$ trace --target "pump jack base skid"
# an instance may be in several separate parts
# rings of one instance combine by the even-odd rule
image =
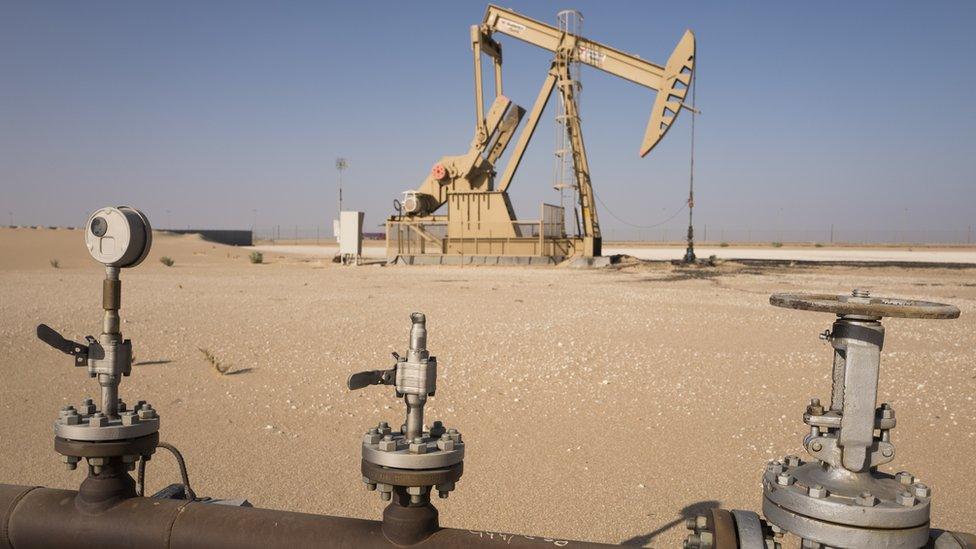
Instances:
[[[397,255],[388,260],[388,264],[411,265],[554,265],[563,261],[566,257],[558,256],[509,256],[487,255],[454,255],[431,254],[427,255]]]

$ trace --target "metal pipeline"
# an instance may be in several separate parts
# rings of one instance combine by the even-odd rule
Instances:
[[[77,491],[0,484],[0,549],[99,548],[182,549],[259,549],[281,549],[298,547],[379,548],[402,547],[385,538],[379,521],[174,500],[136,497],[126,499],[111,507],[97,512],[85,511],[76,506]],[[559,546],[586,548],[612,547],[611,545],[508,534],[441,528],[413,547],[432,548],[451,548],[500,546],[526,549]]]

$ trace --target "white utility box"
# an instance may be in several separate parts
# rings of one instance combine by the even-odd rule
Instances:
[[[347,258],[356,259],[360,258],[362,254],[364,212],[356,211],[340,211],[339,228],[339,253],[345,263]]]

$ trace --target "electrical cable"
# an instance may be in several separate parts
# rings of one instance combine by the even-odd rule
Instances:
[[[171,452],[177,461],[185,494],[185,499],[196,502],[197,498],[195,493],[190,486],[186,464],[181,452],[174,446],[165,442],[159,442],[158,447],[163,448]],[[139,460],[137,479],[138,495],[145,498],[145,476],[146,460],[144,457]]]
[[[657,223],[649,225],[639,225],[631,223],[617,216],[602,200],[593,190],[594,196],[607,212],[616,220],[630,227],[641,229],[648,229],[657,227],[665,224],[672,220],[682,213],[688,205],[687,201],[684,201],[681,207],[666,219]]]
[[[691,114],[692,118],[691,125],[690,174],[689,172],[690,184],[689,197],[677,211],[662,221],[649,225],[640,225],[629,222],[616,215],[602,200],[596,192],[591,190],[594,196],[610,216],[622,223],[632,228],[645,229],[655,228],[670,222],[683,212],[685,208],[693,208],[693,202],[694,166],[695,144],[695,134],[694,130],[696,101],[696,83],[697,77],[692,81],[691,88],[692,97]]]

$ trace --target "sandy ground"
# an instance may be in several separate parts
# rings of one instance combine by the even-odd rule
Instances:
[[[696,255],[702,259],[714,255],[720,259],[839,262],[892,262],[976,264],[976,248],[935,249],[926,247],[909,248],[887,247],[874,248],[868,247],[784,247],[780,248],[739,246],[731,247],[705,247],[696,247]],[[664,261],[683,258],[685,247],[628,245],[606,245],[603,251],[604,255],[627,255],[644,260]],[[252,248],[264,252],[315,257],[331,257],[338,252],[335,245],[321,245],[293,244],[279,245],[261,244]],[[385,257],[386,251],[383,245],[368,241],[364,246],[363,255],[373,258]]]
[[[728,264],[716,269],[686,271],[663,265],[592,271],[546,268],[336,266],[324,260],[268,253],[264,265],[249,264],[246,250],[210,244],[192,236],[159,236],[146,264],[123,273],[123,332],[134,341],[136,365],[120,389],[125,400],[148,399],[162,413],[162,438],[183,449],[197,493],[219,497],[246,497],[257,506],[371,518],[381,517],[382,502],[362,487],[358,470],[360,434],[380,420],[401,421],[403,407],[386,387],[348,393],[343,384],[350,371],[390,367],[389,351],[405,351],[411,310],[428,313],[429,346],[439,359],[438,393],[428,407],[428,417],[460,428],[469,446],[463,478],[449,500],[437,502],[445,526],[674,548],[684,536],[681,515],[716,505],[759,510],[760,474],[766,460],[801,451],[803,409],[810,396],[828,397],[831,351],[816,335],[830,324],[830,316],[769,307],[768,294],[777,291],[849,291],[851,287],[869,287],[876,293],[951,302],[963,309],[956,321],[888,320],[880,393],[898,411],[897,459],[887,471],[911,470],[934,489],[934,525],[973,531],[976,517],[971,495],[976,443],[976,270],[881,268],[748,268]],[[63,356],[33,338],[35,325],[42,321],[77,339],[100,328],[101,269],[86,256],[79,231],[0,230],[0,407],[0,482],[76,488],[84,474],[64,471],[52,449],[51,423],[60,407],[96,392],[96,385]],[[159,454],[149,465],[150,492],[179,479],[172,458]],[[203,359],[203,347],[240,372],[220,377]],[[176,260],[172,268],[158,262],[164,254]]]

